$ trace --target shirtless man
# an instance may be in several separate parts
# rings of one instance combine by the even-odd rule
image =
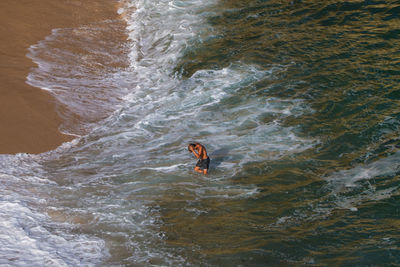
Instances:
[[[209,166],[210,160],[207,154],[205,147],[199,143],[191,143],[193,144],[189,144],[188,147],[189,152],[191,152],[199,159],[194,169],[196,172],[206,174],[208,173]]]

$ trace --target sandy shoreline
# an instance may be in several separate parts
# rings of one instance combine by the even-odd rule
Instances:
[[[56,105],[55,100],[49,93],[37,88],[32,87],[26,84],[26,78],[31,68],[36,65],[26,56],[29,46],[38,42],[50,34],[52,29],[59,28],[77,27],[91,23],[116,18],[117,0],[82,1],[72,0],[43,0],[39,1],[21,0],[17,1],[11,0],[1,0],[0,5],[0,34],[2,38],[0,45],[0,95],[0,120],[1,124],[0,139],[0,154],[13,154],[21,152],[38,154],[56,148],[62,143],[74,139],[70,136],[64,135],[58,130],[62,121],[55,109]]]

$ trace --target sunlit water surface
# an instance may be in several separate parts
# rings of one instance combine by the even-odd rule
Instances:
[[[77,135],[77,139],[42,155],[2,155],[0,162],[0,241],[0,264],[20,266],[200,266],[389,265],[400,262],[399,224],[400,98],[400,1],[223,1],[211,0],[163,1],[129,0],[118,10],[123,19],[69,29],[54,29],[50,36],[30,48],[28,55],[39,66],[27,76],[27,83],[51,92],[60,104],[60,111],[65,120],[61,131]],[[186,145],[194,141],[202,142],[211,156],[210,175],[204,176],[192,172],[196,159],[187,152]]]

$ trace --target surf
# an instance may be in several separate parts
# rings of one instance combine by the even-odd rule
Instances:
[[[27,77],[29,83],[52,93],[66,110],[63,131],[76,134],[77,138],[53,151],[37,155],[4,156],[0,162],[2,169],[1,179],[7,185],[1,196],[0,217],[12,217],[3,230],[18,232],[18,243],[33,255],[45,255],[45,261],[68,265],[79,263],[90,265],[154,265],[283,264],[326,264],[340,255],[348,255],[348,249],[355,241],[364,244],[354,252],[362,254],[375,245],[384,245],[396,235],[387,231],[385,222],[375,227],[373,243],[361,238],[368,234],[362,226],[372,218],[387,218],[391,209],[377,209],[396,199],[398,170],[395,163],[398,159],[396,134],[398,115],[386,97],[396,98],[395,86],[382,96],[360,80],[347,79],[354,65],[335,57],[338,36],[331,32],[316,42],[308,29],[310,22],[320,34],[326,33],[314,11],[295,1],[291,3],[249,3],[210,1],[139,1],[123,1],[118,12],[124,21],[112,21],[70,29],[56,29],[44,40],[30,47],[29,56],[38,66]],[[209,176],[202,176],[192,172],[196,162],[187,151],[187,145],[195,141],[204,144],[211,159]],[[330,71],[330,63],[347,65],[339,74]],[[55,255],[50,250],[59,238],[64,246]],[[339,12],[350,12],[359,6],[338,5]],[[329,14],[337,9],[320,3],[307,3],[318,5]],[[9,239],[6,246],[17,251],[7,261],[16,257],[18,250]],[[359,256],[346,259],[345,263],[359,263]],[[379,103],[371,105],[371,93]],[[22,241],[29,238],[33,241],[24,246]],[[21,215],[8,211],[15,208]],[[80,251],[86,244],[89,249]],[[38,265],[44,262],[35,258]],[[18,221],[25,219],[29,225]]]

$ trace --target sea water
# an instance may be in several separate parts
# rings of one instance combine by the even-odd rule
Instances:
[[[43,40],[29,48],[28,55],[38,66],[27,77],[27,83],[52,93],[57,100],[64,123],[61,128],[63,132],[75,135],[76,139],[52,151],[38,155],[21,154],[0,156],[0,177],[2,185],[0,195],[0,264],[14,266],[261,266],[391,265],[400,262],[399,171],[400,81],[400,1],[274,1],[128,0],[121,2],[120,19],[75,28],[55,29]],[[204,144],[211,158],[210,174],[205,176],[192,172],[196,160],[187,150],[187,144],[195,141]]]

